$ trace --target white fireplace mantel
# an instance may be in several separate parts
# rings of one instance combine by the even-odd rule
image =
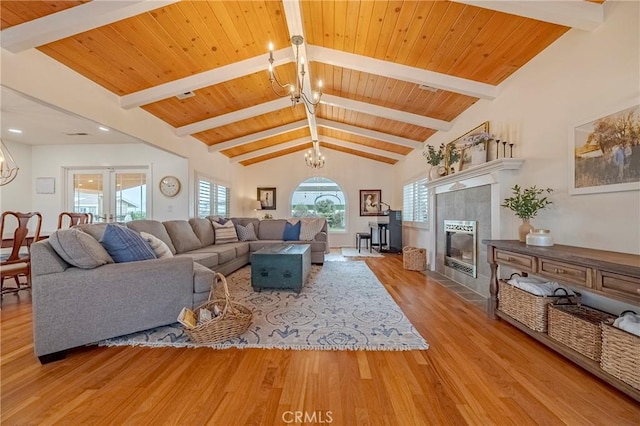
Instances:
[[[524,162],[524,159],[505,158],[495,160],[452,174],[430,181],[426,185],[428,189],[434,189],[436,194],[452,191],[470,188],[483,185],[499,183],[499,172],[509,170],[516,170],[520,168]]]

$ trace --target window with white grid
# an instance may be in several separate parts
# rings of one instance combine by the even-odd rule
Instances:
[[[212,215],[228,217],[230,212],[230,188],[218,182],[214,179],[199,175],[197,176],[196,197],[197,217],[204,217]]]
[[[410,224],[420,224],[419,226],[424,228],[424,227],[428,226],[428,190],[426,186],[427,178],[423,177],[407,184],[403,186],[403,222]]]

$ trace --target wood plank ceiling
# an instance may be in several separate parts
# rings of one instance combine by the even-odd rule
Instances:
[[[552,20],[525,11],[506,12],[480,7],[472,1],[343,1],[339,0],[231,1],[141,1],[133,2],[35,1],[1,1],[2,48],[15,52],[34,47],[119,96],[123,108],[142,108],[175,128],[178,135],[189,135],[245,166],[312,147],[311,140],[316,134],[322,148],[393,164],[426,141],[438,130],[448,130],[455,118],[481,98],[494,99],[501,83],[566,32],[571,26],[596,27],[602,4],[582,2],[587,8],[585,23],[576,18],[576,11],[564,12],[550,9]],[[274,43],[275,70],[280,81],[293,82],[297,76],[290,36],[303,33],[305,40],[301,50],[307,55],[307,74],[313,87],[322,78],[324,93],[314,115],[273,92],[268,81],[268,42]],[[182,100],[175,96],[190,91],[196,95]]]

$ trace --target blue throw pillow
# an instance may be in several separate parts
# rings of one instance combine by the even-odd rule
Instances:
[[[283,238],[284,241],[295,241],[299,240],[301,226],[301,222],[300,221],[293,225],[289,222],[285,222],[285,226]]]
[[[153,259],[157,258],[153,249],[148,242],[144,240],[140,234],[130,229],[120,225],[112,224],[107,224],[102,238],[100,242],[116,263],[139,261]]]

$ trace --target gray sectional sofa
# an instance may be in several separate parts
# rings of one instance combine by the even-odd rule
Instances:
[[[250,263],[250,254],[266,245],[279,244],[311,244],[311,263],[322,264],[329,247],[326,220],[312,240],[283,241],[286,219],[264,220],[249,218],[231,218],[235,225],[245,226],[252,222],[258,240],[216,244],[212,218],[196,218],[188,220],[175,220],[163,222],[152,220],[139,220],[126,223],[127,227],[136,231],[150,233],[165,243],[175,256],[127,263],[110,263],[90,269],[75,268],[60,257],[49,241],[43,240],[31,245],[34,348],[35,353],[43,363],[62,358],[65,350],[122,335],[176,322],[176,318],[183,307],[194,308],[207,300],[215,271],[226,275]],[[99,241],[107,224],[79,225],[81,230]]]

